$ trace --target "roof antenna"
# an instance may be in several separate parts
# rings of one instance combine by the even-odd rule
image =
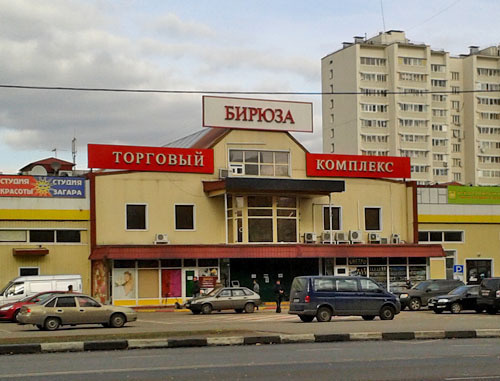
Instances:
[[[76,143],[76,138],[75,136],[72,140],[72,150],[73,164],[76,165],[76,156],[77,152]]]
[[[383,30],[384,34],[386,30],[385,21],[383,5],[383,0],[380,0],[381,12],[383,24]]]

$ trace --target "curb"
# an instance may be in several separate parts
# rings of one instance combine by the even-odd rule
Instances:
[[[241,336],[194,338],[156,339],[104,340],[100,341],[43,343],[39,344],[16,344],[0,345],[0,355],[17,354],[94,351],[157,348],[177,348],[246,345],[256,345],[273,344],[342,342],[410,340],[451,339],[490,338],[500,338],[500,329],[478,329],[476,330],[448,331],[418,331],[388,332],[365,332],[342,334],[288,334],[253,336]]]

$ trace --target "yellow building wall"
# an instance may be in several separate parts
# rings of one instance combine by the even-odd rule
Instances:
[[[219,179],[219,168],[228,168],[228,150],[232,148],[285,151],[290,152],[291,179],[306,179],[306,154],[303,148],[284,132],[233,130],[219,141],[214,149],[214,174],[199,174],[156,172],[128,172],[117,174],[96,176],[96,210],[97,244],[152,244],[157,233],[166,233],[171,244],[215,244],[226,243],[225,229],[224,200],[223,196],[209,197],[203,190],[202,180],[213,181]],[[332,194],[332,205],[342,205],[342,230],[364,230],[364,207],[374,206],[382,208],[382,228],[380,232],[382,237],[389,237],[394,233],[400,234],[403,241],[413,242],[412,228],[407,225],[412,219],[412,197],[408,197],[408,189],[404,183],[377,179],[341,178],[320,178],[324,180],[337,180],[346,182],[346,192]],[[305,232],[315,232],[319,235],[323,230],[322,207],[328,205],[328,196],[299,196],[299,224],[298,233],[301,238]],[[148,224],[146,231],[126,231],[126,205],[134,203],[147,204]],[[175,231],[174,222],[175,204],[195,204],[195,231]],[[365,242],[368,233],[364,232]]]
[[[429,273],[429,279],[446,279],[446,266],[445,259],[443,258],[431,258],[430,260]]]
[[[0,244],[0,287],[3,287],[8,282],[19,275],[19,267],[39,267],[39,275],[72,274],[80,274],[82,278],[83,293],[90,293],[90,262],[88,258],[90,254],[90,226],[88,221],[0,221],[0,229],[77,229],[81,230],[81,243],[43,243],[39,244],[19,243]],[[40,246],[49,250],[49,254],[42,256],[13,256],[13,249],[33,248]]]

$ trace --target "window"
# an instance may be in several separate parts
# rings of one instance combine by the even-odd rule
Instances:
[[[147,205],[143,204],[126,204],[126,230],[147,230]]]
[[[194,205],[181,205],[177,204],[175,207],[175,230],[195,230],[195,222],[194,209]]]
[[[233,165],[243,166],[243,175],[253,176],[280,177],[289,176],[289,152],[271,151],[245,150],[230,149],[229,152],[229,163],[230,167]]]
[[[56,233],[56,241],[59,242],[81,242],[80,231],[78,230],[57,230]]]
[[[432,115],[435,117],[445,117],[447,113],[447,110],[445,109],[432,109]]]
[[[458,101],[454,101],[450,102],[452,103],[452,109],[457,110],[455,111],[460,111],[460,102]]]
[[[342,292],[354,292],[358,291],[358,287],[357,282],[355,279],[337,279],[336,281],[336,285],[337,291]]]
[[[399,103],[399,107],[400,111],[417,112],[426,112],[427,110],[428,105],[424,104],[408,103]]]
[[[464,231],[419,231],[419,242],[464,242],[463,235],[464,235]]]
[[[453,114],[452,119],[453,124],[458,125],[460,125],[460,115],[454,115]]]
[[[370,279],[360,279],[360,284],[362,292],[363,291],[375,291],[381,288],[374,282]]]
[[[432,101],[439,102],[445,102],[447,99],[447,95],[439,94],[432,94]]]
[[[245,295],[244,291],[241,289],[234,289],[236,290],[232,290],[232,296],[239,296],[244,297]]]
[[[432,79],[431,80],[431,86],[434,87],[446,87],[446,80]]]
[[[225,289],[227,290],[222,290],[219,295],[221,297],[231,297],[231,290]]]
[[[54,242],[55,232],[52,230],[30,230],[29,232],[30,242]]]
[[[361,123],[361,127],[370,127],[383,128],[387,127],[387,120],[377,119],[360,119]]]
[[[26,242],[27,240],[27,231],[23,230],[0,230],[0,242]]]
[[[371,104],[361,103],[361,111],[368,112],[387,112],[388,106],[383,104]]]
[[[365,57],[360,57],[360,63],[363,65],[386,66],[386,60],[385,58]]]
[[[377,207],[365,207],[364,211],[365,217],[365,230],[370,231],[374,230],[376,231],[380,231],[381,229],[381,208]]]
[[[82,297],[77,297],[78,303],[80,307],[86,307],[93,308],[100,307],[100,304],[95,301],[92,299],[87,297],[81,296]]]
[[[453,93],[458,93],[460,92],[460,88],[457,86],[451,86],[452,92]]]
[[[417,66],[423,66],[426,64],[427,60],[422,58],[406,57],[399,57],[399,63],[404,65]]]
[[[452,80],[459,80],[460,77],[459,72],[452,71],[451,73],[452,75]]]
[[[19,270],[19,276],[34,276],[39,275],[39,268],[37,267],[20,267]]]
[[[399,75],[399,79],[405,81],[425,82],[427,78],[427,76],[426,74],[414,73],[400,72]]]
[[[387,74],[379,73],[367,73],[361,72],[360,74],[362,82],[363,81],[383,82],[387,82]]]
[[[461,152],[461,145],[457,143],[453,143],[455,144],[452,144],[452,152],[456,153]]]
[[[317,278],[313,279],[313,286],[315,291],[319,291],[319,292],[323,291],[327,291],[331,292],[332,291],[336,291],[336,287],[335,280],[331,278]]]
[[[434,72],[445,72],[446,67],[445,65],[435,64],[431,64],[431,71]]]
[[[324,206],[323,209],[323,230],[341,230],[341,208],[332,206],[331,208],[328,206]],[[331,212],[331,216],[332,226],[330,229],[330,210]]]
[[[76,307],[76,305],[75,298],[73,297],[66,296],[64,297],[58,297],[57,299],[56,306],[59,307]]]
[[[500,76],[500,69],[481,68],[477,68],[477,73],[478,75],[489,76]]]
[[[435,131],[446,132],[448,126],[444,124],[432,124],[432,130]]]

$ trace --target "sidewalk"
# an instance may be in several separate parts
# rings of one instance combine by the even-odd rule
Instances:
[[[134,310],[142,312],[188,312],[188,309],[180,308],[176,308],[172,305],[167,305],[163,306],[132,307]],[[264,302],[259,308],[262,310],[274,310],[276,307],[276,302]],[[282,302],[281,305],[282,309],[289,309],[289,302]]]

